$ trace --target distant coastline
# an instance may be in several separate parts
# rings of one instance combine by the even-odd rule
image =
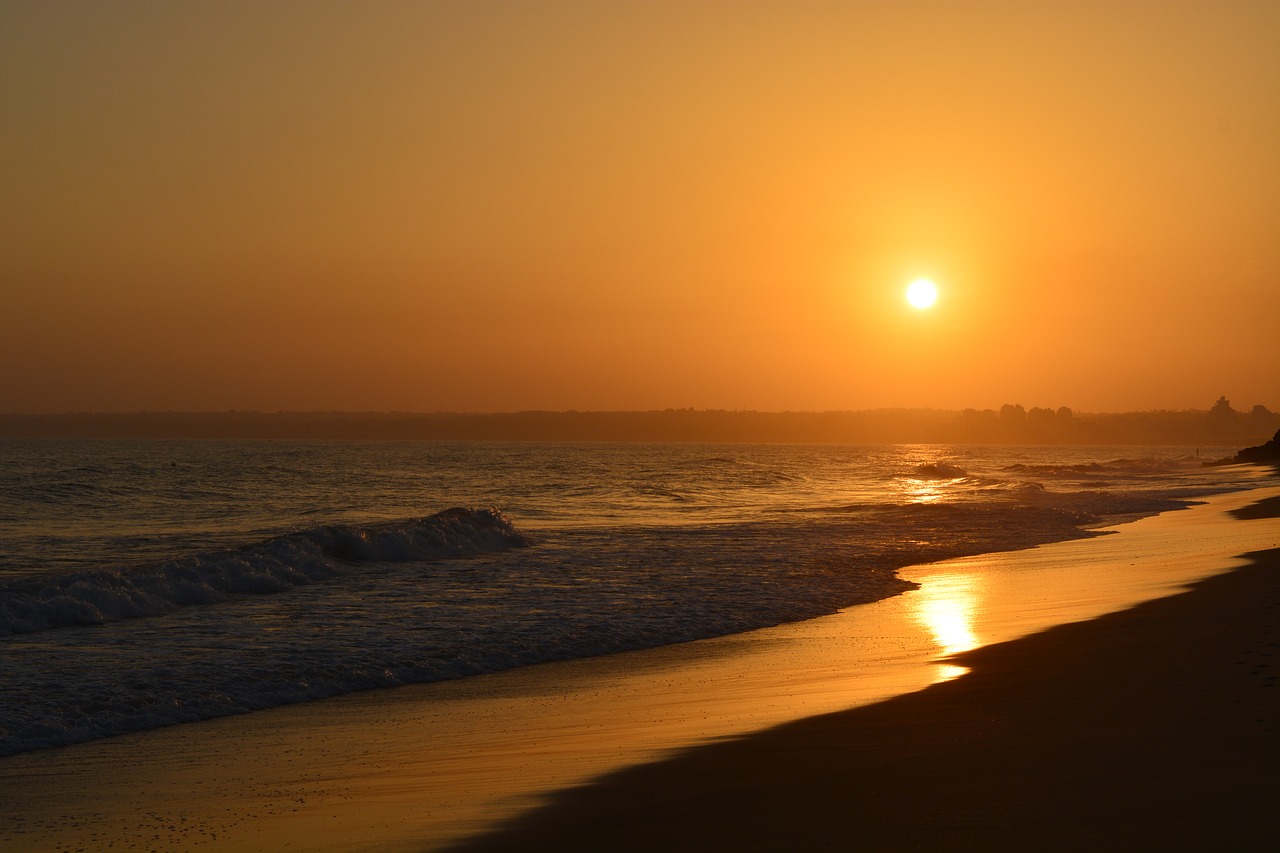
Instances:
[[[587,442],[827,443],[1096,444],[1239,446],[1261,443],[1280,429],[1280,414],[1257,405],[1247,412],[1235,411],[1223,398],[1209,410],[1159,411],[1095,414],[1007,405],[998,410],[881,409],[856,411],[778,412],[678,409],[646,411],[532,411],[505,413],[254,412],[181,412],[0,414],[0,438],[127,438],[150,439],[531,441]]]

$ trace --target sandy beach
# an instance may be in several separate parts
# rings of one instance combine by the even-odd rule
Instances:
[[[871,706],[800,721],[748,737],[691,750],[669,760],[616,773],[592,785],[558,794],[548,807],[511,822],[498,832],[463,847],[468,850],[600,850],[1059,849],[1264,850],[1274,845],[1275,755],[1280,753],[1280,668],[1280,548],[1249,554],[1247,565],[1193,584],[1187,592],[956,656],[955,663],[972,669],[966,676]],[[1277,516],[1275,497],[1235,512],[1247,520]]]
[[[1211,498],[1203,505],[1119,526],[1106,536],[909,568],[901,572],[921,589],[821,619],[707,641],[330,700],[0,759],[0,850],[425,850],[466,843],[482,849],[844,849],[1255,846],[1274,790],[1266,763],[1275,750],[1276,549],[1280,544],[1275,487]]]

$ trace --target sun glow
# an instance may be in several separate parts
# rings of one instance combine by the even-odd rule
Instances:
[[[910,284],[906,291],[906,299],[912,307],[922,310],[931,307],[937,300],[937,288],[932,282],[926,279],[918,279]]]

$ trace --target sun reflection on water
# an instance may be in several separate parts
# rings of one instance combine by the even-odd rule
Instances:
[[[900,478],[900,493],[907,502],[917,504],[935,503],[959,496],[969,481],[964,471],[944,463],[930,463],[917,466],[918,476],[909,476]]]
[[[921,588],[912,594],[912,614],[916,621],[928,630],[937,644],[941,656],[949,656],[978,647],[981,643],[974,629],[974,617],[980,606],[982,579],[976,574],[940,574],[918,578]],[[968,668],[947,663],[938,663],[937,681],[945,681],[965,673]]]
[[[906,478],[903,483],[903,494],[909,502],[919,504],[940,502],[946,495],[946,490],[937,481]]]

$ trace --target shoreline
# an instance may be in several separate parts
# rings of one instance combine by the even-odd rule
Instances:
[[[488,676],[347,696],[0,759],[0,783],[14,794],[0,811],[0,845],[32,850],[132,848],[228,850],[254,849],[409,850],[449,845],[520,813],[550,793],[680,749],[921,690],[960,671],[937,656],[1022,636],[1064,621],[1079,621],[1173,591],[1179,584],[1228,569],[1234,555],[1274,543],[1275,524],[1250,525],[1225,513],[1280,492],[1272,487],[1211,497],[1208,504],[1120,525],[1115,534],[909,568],[901,576],[926,583],[922,589],[819,619],[682,645],[533,667]],[[1113,570],[1132,561],[1142,570]]]
[[[630,768],[552,796],[547,805],[455,848],[462,851],[539,850],[796,850],[851,849],[894,850],[1269,849],[1274,842],[1275,756],[1280,748],[1280,666],[1280,547],[1247,554],[1248,564],[1196,582],[1180,593],[958,655],[955,662],[973,670],[966,676],[869,706],[806,719],[725,742],[690,749],[664,761]],[[1235,514],[1242,519],[1277,518],[1275,497]]]

